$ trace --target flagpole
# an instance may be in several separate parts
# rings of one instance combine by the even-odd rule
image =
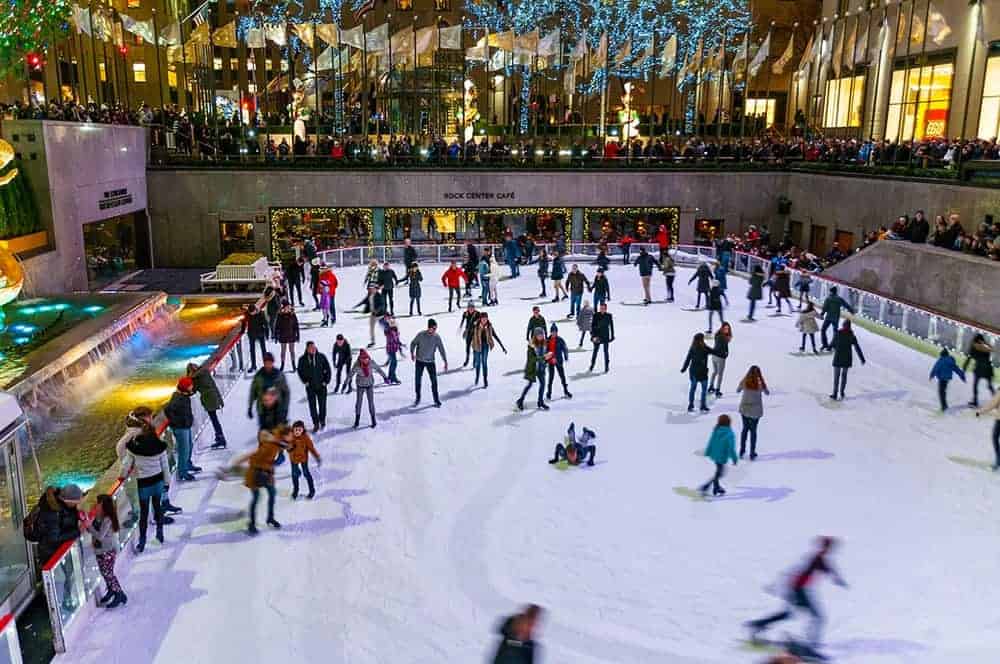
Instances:
[[[652,77],[650,85],[649,122],[649,133],[647,146],[652,143],[654,135],[654,116],[655,98],[656,82],[659,72],[658,68],[659,60],[656,56],[656,33],[654,29],[652,37],[652,45],[651,52],[654,58],[654,65],[652,69]],[[652,154],[652,150],[650,150],[650,157]]]
[[[394,132],[392,110],[392,83],[393,73],[392,50],[392,43],[393,31],[391,23],[391,13],[387,13],[388,53],[388,69],[386,85],[387,91],[382,104],[384,113],[387,119],[389,133],[391,138]],[[378,76],[378,71],[376,71],[376,80]]]
[[[875,10],[875,6],[872,2],[868,8],[868,23],[864,48],[864,57],[866,74],[866,87],[862,90],[861,111],[859,115],[859,129],[858,136],[859,140],[864,140],[865,111],[867,86],[871,84],[871,67],[869,59],[871,52],[871,40]],[[874,116],[874,98],[873,100],[872,110]],[[855,61],[857,60],[855,55]]]
[[[884,39],[881,34],[883,25],[885,26],[887,35],[888,6],[883,11],[883,19],[880,24],[879,37],[880,39],[878,59],[876,60],[875,77],[873,86],[870,129],[869,134],[869,138],[874,139],[874,130],[877,111],[881,73],[881,65],[884,43]],[[871,31],[868,38],[871,39]],[[869,64],[869,70],[872,68]]]
[[[419,112],[419,105],[417,101],[418,90],[417,67],[416,23],[419,17],[414,13],[411,29],[411,34],[413,46],[413,70],[412,74],[413,78],[413,93],[411,99],[411,120],[415,136],[420,133]]]
[[[89,100],[84,48],[84,43],[80,35],[80,31],[77,29],[76,40],[76,49],[77,61],[74,67],[74,76],[81,96],[80,101],[85,105]]]
[[[821,21],[817,21],[819,32],[819,36],[817,52],[817,57],[815,58],[816,70],[815,85],[812,90],[809,101],[810,105],[809,112],[807,118],[807,123],[814,126],[818,125],[818,119],[820,111],[819,93],[821,73],[823,61],[823,45],[825,38],[825,18]]]
[[[363,55],[362,59],[363,81],[361,95],[362,108],[361,129],[364,138],[364,142],[368,143],[368,93],[369,87],[367,65],[367,32],[366,30],[367,16],[362,16]],[[371,156],[369,152],[366,158]]]
[[[336,17],[330,16],[335,23],[337,34],[337,49],[336,90],[334,99],[337,128],[337,134],[339,138],[343,138],[344,134],[345,107],[344,102],[344,81],[342,63],[342,52],[340,24]]]
[[[441,80],[440,52],[442,44],[441,39],[441,16],[437,15],[435,19],[436,34],[437,40],[437,47],[432,56],[432,68],[434,80],[435,106],[435,118],[434,127],[437,131],[438,135],[443,138],[446,127],[443,98],[443,86]],[[463,80],[463,90],[464,88],[464,78]]]
[[[920,108],[922,87],[919,82],[923,77],[922,69],[925,61],[927,37],[929,30],[929,18],[931,1],[927,0],[924,22],[924,26],[921,46],[918,63],[918,81],[917,96],[915,102],[915,115],[910,137],[911,149],[911,159],[913,150],[912,146],[915,140],[916,126],[916,114]]]
[[[722,61],[719,73],[719,92],[718,105],[716,110],[717,118],[717,139],[721,144],[722,128],[722,110],[724,97],[726,58],[726,51],[727,35],[723,27],[721,53]]]
[[[237,94],[237,114],[239,119],[240,131],[240,143],[238,147],[238,153],[241,159],[245,159],[242,149],[246,146],[247,133],[243,116],[243,107],[244,101],[242,80],[244,77],[248,78],[248,70],[247,63],[248,59],[247,50],[245,47],[245,41],[238,38],[236,28],[239,24],[239,9],[234,12],[235,18],[235,25],[233,31],[234,36],[237,40],[237,66],[239,70],[236,74]]]
[[[860,8],[855,20],[854,35],[850,63],[849,86],[847,117],[847,123],[848,133],[850,133],[851,126],[851,118],[853,111],[854,92],[855,82],[855,72],[858,35],[862,18]]]
[[[157,76],[160,106],[161,110],[165,107],[163,89],[162,65],[159,48],[160,41],[158,25],[156,19],[156,9],[152,9],[151,19],[153,24],[154,36],[154,51],[157,62]]]
[[[57,89],[57,98],[60,104],[62,101],[62,92],[61,69],[59,47],[54,37],[54,31],[49,33],[51,40],[49,48],[55,54],[55,66]]]
[[[186,110],[188,106],[187,99],[187,74],[186,51],[186,43],[183,18],[179,18],[180,47],[181,53],[181,78],[178,93],[178,101],[182,108]]]
[[[316,99],[316,121],[315,126],[317,146],[318,148],[322,113],[322,103],[319,80],[320,72],[318,65],[317,30],[318,23],[317,16],[314,14],[312,22],[313,27],[312,36],[312,60],[314,72],[314,92]]]
[[[904,118],[906,114],[906,96],[907,88],[909,84],[910,65],[913,22],[915,14],[915,4],[916,0],[910,0],[910,13],[908,19],[907,33],[905,38],[906,44],[905,66],[904,70],[903,79],[902,94],[899,117],[896,130],[896,149],[893,155],[893,164],[895,165],[898,161],[902,139]],[[914,124],[916,123],[918,107],[914,106]],[[918,74],[917,86],[919,91],[920,82]],[[904,10],[902,2],[900,5],[900,11]],[[890,91],[890,106],[892,101]],[[887,107],[887,118],[888,116],[888,105]]]
[[[785,121],[784,126],[790,137],[793,132],[788,130],[789,124],[787,121],[789,110],[792,112],[792,120],[791,125],[794,130],[794,122],[797,91],[794,86],[797,79],[798,70],[797,67],[794,71],[790,72],[790,76],[789,90],[786,99],[792,102],[790,109],[786,107]],[[793,44],[797,33],[798,21],[793,24],[791,39],[790,43]],[[794,47],[792,50],[792,60],[794,60]],[[788,63],[784,64],[786,68]]]
[[[752,26],[748,28],[744,41],[745,48],[744,59],[744,87],[742,97],[743,107],[741,110],[741,127],[740,136],[741,142],[745,137],[745,131],[746,117],[748,110],[748,105],[750,89],[750,76],[749,72],[750,60],[750,43],[752,35]]]
[[[695,87],[695,109],[696,113],[695,122],[695,128],[696,132],[700,137],[704,134],[707,119],[701,109],[701,103],[703,100],[702,90],[703,76],[704,52],[704,42],[702,41],[699,53],[697,73]],[[698,128],[698,122],[700,116],[701,122],[701,129]]]
[[[773,36],[773,28],[776,22],[772,21],[769,27],[768,38],[768,50],[763,65],[767,68],[765,78],[764,117],[764,129],[768,129],[768,114],[771,90],[770,88],[772,71],[772,66],[770,62],[771,58],[770,54],[771,52],[770,46],[771,42],[770,38]]]
[[[843,72],[843,51],[844,39],[846,39],[846,26],[847,22],[845,18],[842,22],[840,37],[840,53],[833,52],[837,49],[834,45],[837,41],[831,36],[831,69],[834,69],[833,65],[836,60],[838,66],[834,72],[834,89],[830,93],[833,100],[833,121],[835,125],[839,122],[839,107],[841,95],[841,79]],[[836,13],[832,25],[831,35],[836,33],[837,27],[837,23],[840,18]],[[826,113],[824,113],[823,125],[825,129],[826,121]],[[827,111],[829,105],[825,104],[826,108],[823,110]],[[829,76],[826,83],[829,88]]]

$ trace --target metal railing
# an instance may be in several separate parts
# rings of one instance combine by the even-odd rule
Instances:
[[[72,640],[73,626],[85,622],[81,617],[97,605],[93,600],[98,593],[101,577],[89,535],[65,542],[42,567],[42,578],[52,629],[54,650],[58,653],[66,652],[68,642]],[[227,396],[239,381],[243,370],[243,348],[245,341],[241,328],[237,327],[228,334],[204,365],[210,369],[223,396]],[[121,528],[118,534],[119,551],[125,550],[138,528],[139,511],[137,482],[133,476],[116,481],[108,493],[113,499]],[[197,441],[201,432],[210,422],[208,414],[193,398],[194,423],[192,427],[192,439]],[[161,412],[153,419],[157,434],[164,437],[168,432],[168,423]],[[167,435],[171,470],[175,468],[172,437]],[[0,645],[0,664],[3,664],[3,649]],[[222,368],[223,362],[228,359],[228,367]],[[124,557],[120,557],[118,565],[122,564]]]

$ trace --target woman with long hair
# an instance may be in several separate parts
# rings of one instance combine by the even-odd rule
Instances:
[[[284,371],[285,367],[286,353],[290,352],[292,372],[295,373],[296,351],[295,346],[300,337],[300,326],[294,309],[288,301],[283,301],[275,322],[275,337],[281,348],[281,359],[279,371]]]
[[[733,337],[731,325],[728,323],[723,323],[719,330],[715,333],[714,340],[716,353],[712,358],[712,374],[710,379],[708,393],[715,394],[717,398],[722,396],[721,386],[729,352],[729,345]]]
[[[93,547],[101,574],[105,582],[107,592],[97,603],[109,610],[127,603],[127,596],[123,591],[114,571],[118,548],[118,534],[120,527],[113,499],[108,494],[99,494],[92,518],[84,512],[80,526],[81,532],[86,531],[91,535]]]
[[[705,344],[705,334],[697,333],[694,337],[683,365],[680,373],[688,372],[690,381],[688,412],[693,412],[696,388],[700,385],[701,389],[700,410],[705,413],[709,411],[706,401],[709,374],[708,367],[708,356],[717,355],[717,351]]]
[[[757,365],[752,365],[738,386],[736,391],[742,394],[739,409],[742,420],[742,427],[740,445],[740,458],[743,458],[746,452],[746,446],[748,435],[750,440],[750,459],[754,460],[757,456],[756,452],[758,423],[763,414],[763,405],[762,396],[770,393],[761,371]]]
[[[141,432],[126,444],[120,474],[120,480],[125,481],[133,471],[137,479],[140,508],[139,521],[139,538],[135,550],[140,553],[145,549],[149,518],[149,510],[152,505],[156,525],[155,538],[162,544],[164,540],[163,532],[164,518],[161,497],[167,493],[169,486],[170,470],[167,455],[167,447],[157,434],[152,422],[152,410],[144,405],[133,410],[130,416],[141,423]]]
[[[833,358],[834,376],[834,391],[829,397],[834,400],[844,400],[848,371],[853,365],[853,355],[855,350],[863,366],[867,362],[855,335],[852,330],[851,321],[845,320],[833,341],[834,354]]]
[[[471,332],[471,346],[473,353],[473,363],[475,371],[475,385],[479,384],[480,375],[482,375],[484,389],[488,388],[488,359],[490,351],[494,348],[495,342],[499,344],[505,355],[507,353],[490,320],[487,313],[483,312],[480,316],[474,328]]]
[[[546,365],[550,356],[547,352],[546,336],[544,328],[538,327],[533,330],[531,339],[528,344],[524,372],[524,378],[527,382],[520,397],[515,403],[518,410],[524,410],[524,400],[537,380],[538,386],[537,408],[541,410],[550,410],[544,400]]]
[[[374,373],[378,373],[387,384],[389,379],[378,364],[373,362],[367,351],[362,349],[352,369],[348,380],[355,377],[357,392],[356,396],[354,428],[358,428],[359,424],[363,399],[367,398],[372,429],[376,427],[376,418],[374,402]]]

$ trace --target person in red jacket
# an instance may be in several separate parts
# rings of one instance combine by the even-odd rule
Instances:
[[[635,240],[627,231],[621,239],[619,243],[623,253],[623,264],[628,265],[630,261],[630,256],[631,246]]]
[[[332,269],[325,265],[321,270],[319,278],[320,283],[327,287],[329,294],[329,299],[328,308],[330,323],[335,325],[336,321],[335,296],[336,290],[338,286],[338,280]],[[323,311],[324,320],[327,320],[327,312]]]
[[[665,225],[661,225],[656,236],[656,241],[659,247],[660,253],[660,260],[665,255],[669,247],[669,235]]]
[[[461,281],[466,279],[464,272],[458,266],[456,261],[452,261],[449,268],[444,273],[441,280],[442,284],[449,290],[448,312],[452,312],[452,302],[454,297],[455,306],[461,306]]]

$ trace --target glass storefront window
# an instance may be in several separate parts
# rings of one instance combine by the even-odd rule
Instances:
[[[679,208],[623,208],[621,209],[587,209],[586,216],[585,241],[593,243],[616,243],[628,232],[637,242],[650,242],[655,240],[659,227],[663,224],[668,230],[671,245],[678,244],[679,224]]]
[[[128,272],[148,266],[148,240],[145,233],[146,225],[138,222],[136,214],[128,214],[84,225],[84,245],[90,289],[95,290],[116,280]]]
[[[942,137],[946,135],[954,68],[952,62],[927,66],[896,69],[893,73],[888,118],[885,135],[888,140],[903,140]]]
[[[407,238],[417,241],[448,243],[459,240],[470,240],[478,242],[499,243],[509,231],[515,238],[525,234],[538,241],[553,242],[558,235],[568,236],[570,213],[568,209],[517,208],[480,210],[443,208],[439,209],[386,209],[386,240],[397,242]]]
[[[745,113],[748,118],[766,116],[766,126],[770,127],[774,124],[775,116],[776,100],[772,99],[755,99],[751,98],[746,100],[745,109]]]
[[[827,81],[826,86],[825,98],[827,102],[824,117],[824,127],[829,128],[859,127],[861,123],[865,79],[862,75]]]
[[[698,245],[710,246],[724,234],[724,219],[696,219],[694,229],[694,243]]]
[[[989,57],[987,62],[978,134],[979,138],[989,140],[997,137],[1000,132],[1000,54]]]
[[[372,237],[372,212],[370,208],[272,208],[270,212],[270,225],[272,245],[272,259],[278,260],[290,252],[293,240],[311,237],[320,251],[329,249],[370,244]]]
[[[225,258],[234,253],[253,253],[255,249],[255,242],[252,222],[220,222],[221,258]]]

